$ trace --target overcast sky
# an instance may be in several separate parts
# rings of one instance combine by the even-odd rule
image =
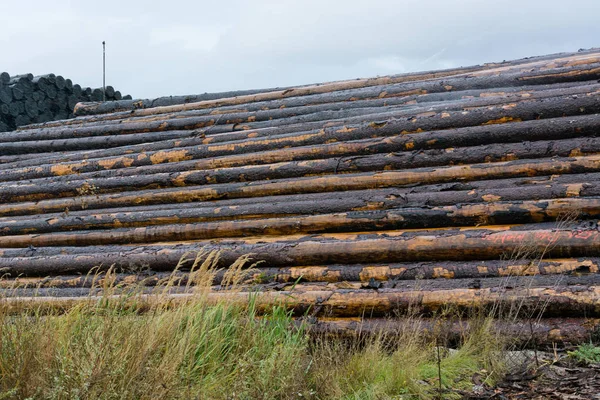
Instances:
[[[99,87],[102,83],[102,40],[107,41],[107,83],[135,98],[291,85],[459,66],[600,46],[600,0],[557,1],[553,0],[338,0],[253,0],[162,0],[158,1],[102,0],[98,1],[36,0],[9,1],[0,0],[0,70],[15,74],[30,72],[34,74],[57,73],[84,86]]]

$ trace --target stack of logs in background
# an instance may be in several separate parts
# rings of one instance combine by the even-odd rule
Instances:
[[[255,290],[259,309],[282,301],[296,316],[309,316],[313,329],[341,333],[358,329],[396,329],[406,323],[406,311],[428,317],[447,307],[460,311],[493,309],[517,319],[498,322],[499,328],[513,334],[521,327],[541,341],[587,341],[596,336],[595,318],[600,316],[600,137],[600,51],[591,50],[479,66],[314,85],[153,107],[125,102],[77,104],[75,119],[31,126],[0,135],[0,264],[4,294],[16,302],[37,293],[45,301],[64,304],[95,292],[85,274],[115,268],[117,282],[137,282],[153,287],[178,266],[179,287],[171,288],[174,301],[185,297],[185,286],[196,255],[219,251],[218,266],[226,268],[245,255],[246,285],[238,292],[223,291],[224,269],[217,274],[208,300],[247,301]]]
[[[11,131],[22,125],[72,118],[74,106],[79,102],[103,101],[103,89],[84,88],[59,75],[49,74],[35,77],[31,74],[12,76],[5,72],[0,72],[0,132]],[[126,99],[131,99],[131,96],[123,96],[111,86],[107,86],[104,98],[108,101]]]

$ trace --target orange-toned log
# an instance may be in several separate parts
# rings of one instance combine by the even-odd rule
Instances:
[[[63,198],[30,202],[0,204],[0,216],[61,212],[68,208],[70,210],[119,207],[132,205],[157,204],[214,200],[227,198],[258,197],[292,194],[326,192],[382,188],[416,184],[420,185],[458,181],[468,181],[517,177],[593,172],[600,171],[600,155],[579,157],[543,159],[527,161],[514,161],[433,168],[424,168],[402,171],[391,171],[346,175],[333,175],[286,180],[261,181],[246,183],[238,183],[138,191],[110,194],[89,195],[73,198]]]
[[[407,280],[400,282],[392,281],[363,283],[359,281],[325,282],[303,282],[281,283],[269,282],[265,279],[253,280],[240,275],[235,278],[236,283],[232,284],[230,278],[224,278],[224,271],[219,271],[214,275],[206,276],[204,272],[193,276],[190,281],[185,282],[186,277],[176,273],[172,278],[142,280],[140,276],[137,280],[130,276],[118,283],[113,275],[103,278],[101,274],[96,277],[90,276],[83,286],[22,286],[9,287],[5,289],[0,288],[0,297],[19,297],[42,296],[63,297],[95,295],[105,293],[118,294],[135,292],[140,293],[156,293],[160,291],[170,294],[193,292],[199,290],[209,290],[217,292],[237,291],[244,292],[256,292],[287,291],[297,293],[328,290],[335,291],[340,289],[365,291],[376,290],[383,292],[388,290],[417,291],[425,292],[446,290],[467,289],[519,290],[534,287],[551,287],[555,289],[580,286],[588,287],[600,285],[600,274],[583,274],[576,276],[515,276],[500,278],[489,277],[485,279],[433,279]],[[210,279],[214,277],[215,285],[211,285]],[[92,284],[88,284],[90,280],[97,280]],[[54,277],[54,282],[62,277]],[[32,279],[23,277],[22,281]]]
[[[530,178],[522,178],[428,185],[405,188],[394,188],[340,192],[332,192],[223,200],[201,203],[184,203],[138,206],[108,209],[89,209],[64,213],[54,213],[6,217],[0,218],[1,234],[8,235],[65,231],[132,227],[217,221],[314,215],[354,211],[370,211],[400,208],[409,213],[418,209],[443,207],[457,204],[502,202],[506,204],[531,199],[552,199],[600,196],[600,173]],[[473,224],[485,221],[496,224],[508,221],[502,213],[488,215]],[[579,210],[580,217],[590,216]],[[539,202],[541,208],[547,207],[547,203]]]
[[[471,226],[481,224],[530,223],[534,222],[553,221],[565,215],[583,215],[589,218],[600,218],[600,198],[569,199],[511,202],[438,207],[407,208],[383,210],[353,211],[342,213],[274,218],[238,219],[182,224],[159,224],[166,221],[151,221],[152,226],[117,228],[119,221],[114,222],[116,228],[103,230],[82,230],[67,232],[40,233],[0,236],[0,248],[63,246],[77,246],[187,241],[254,236],[275,236],[318,233],[375,231],[420,228],[432,228],[452,226]]]
[[[143,211],[165,211],[164,217],[171,218],[178,209],[182,218],[189,216],[190,209],[196,209],[200,212],[213,209],[223,215],[207,215],[208,220],[216,220],[227,219],[236,214],[235,210],[245,208],[249,215],[278,216],[269,210],[282,211],[277,205],[288,204],[298,209],[292,215],[300,213],[316,214],[332,212],[385,209],[395,207],[445,206],[466,203],[474,203],[500,201],[516,201],[532,199],[549,199],[569,197],[589,197],[600,196],[599,187],[596,182],[600,180],[600,173],[581,173],[575,174],[555,175],[455,182],[424,185],[409,185],[386,188],[327,192],[304,193],[263,197],[243,197],[211,201],[200,204],[194,201],[181,203],[141,205],[79,210],[71,210],[54,213],[0,217],[0,224],[11,225],[19,221],[48,218],[53,223],[63,219],[68,225],[70,218],[94,216],[100,224],[109,222],[106,218],[117,218],[125,224],[130,222],[128,215],[134,215]],[[263,208],[251,210],[245,207],[256,206]],[[318,212],[320,203],[325,206]]]
[[[0,250],[0,266],[3,272],[12,276],[25,275],[45,275],[59,273],[86,272],[100,266],[104,268],[111,266],[121,269],[144,267],[155,270],[172,270],[183,257],[204,250],[220,251],[220,265],[224,267],[231,265],[240,257],[251,254],[253,260],[263,262],[262,267],[275,267],[332,264],[443,261],[491,260],[506,257],[525,250],[530,254],[554,258],[600,256],[600,233],[596,228],[597,221],[593,220],[567,226],[563,222],[505,226],[491,226],[481,227],[351,233],[257,237],[216,241],[178,242],[174,244],[162,243],[153,245],[135,246],[114,245],[109,246],[50,247],[11,249]],[[189,267],[189,260],[180,267]]]
[[[167,306],[176,307],[198,299],[208,305],[226,302],[232,305],[247,306],[251,300],[259,313],[268,312],[275,306],[283,306],[297,316],[309,313],[313,316],[349,317],[401,315],[409,311],[428,315],[449,308],[463,313],[475,310],[515,310],[512,317],[529,317],[536,316],[555,317],[600,317],[600,286],[580,286],[578,287],[534,287],[518,289],[499,288],[489,289],[459,289],[420,291],[393,289],[379,290],[347,289],[308,291],[295,290],[291,291],[239,292],[213,292],[202,295],[192,293],[161,295],[141,295],[132,297],[131,302],[137,304],[141,310]],[[10,297],[0,300],[1,306],[8,312],[16,312],[34,308],[39,310],[50,309],[67,309],[80,304],[96,304],[100,301],[119,300],[119,295],[111,296],[65,297]]]
[[[475,329],[481,329],[481,323],[477,324],[468,319],[388,318],[321,318],[317,319],[300,319],[296,322],[298,326],[302,326],[310,335],[332,339],[338,339],[342,338],[355,339],[374,337],[382,337],[390,339],[411,333],[420,335],[424,340],[439,341],[439,337],[444,337],[447,341],[446,346],[460,343]],[[537,348],[544,347],[551,349],[556,344],[573,346],[591,342],[591,338],[597,337],[600,329],[600,320],[592,318],[543,318],[545,319],[493,320],[489,328],[492,332],[507,341],[509,345],[516,345],[520,348]]]
[[[364,229],[382,228],[386,225],[407,228],[478,224],[485,222],[491,224],[525,222],[538,222],[555,219],[562,211],[588,217],[596,215],[596,196],[600,196],[600,184],[594,180],[595,174],[566,176],[572,181],[556,178],[543,186],[534,182],[519,186],[518,190],[510,186],[511,182],[493,181],[482,181],[480,185],[452,188],[442,185],[432,185],[418,189],[389,189],[343,193],[324,193],[320,196],[303,197],[298,195],[261,198],[251,203],[239,201],[221,201],[215,204],[199,204],[165,205],[157,209],[136,206],[113,211],[105,210],[60,214],[54,213],[24,217],[0,218],[0,235],[8,235],[83,230],[105,229],[238,220],[268,220],[269,223],[252,222],[258,226],[268,225],[277,230],[276,218],[299,217],[310,215],[329,215],[333,213],[350,212],[349,216],[373,218],[373,227]],[[344,225],[338,215],[331,218],[332,223],[339,223],[336,229],[341,229]],[[293,222],[298,229],[304,229],[302,224]],[[362,225],[361,219],[356,217],[355,222]],[[545,200],[523,201],[532,198]],[[314,229],[320,229],[319,225],[314,225]],[[388,216],[385,210],[392,210]]]
[[[356,127],[350,126],[340,126],[339,129],[360,129],[366,126],[377,129],[392,129],[395,134],[478,125],[557,117],[565,115],[591,114],[600,112],[600,91],[576,97],[574,96],[541,100],[522,101],[507,109],[503,107],[476,108],[470,111],[456,112],[452,111],[432,114],[422,113],[410,118],[405,118],[360,124]],[[145,153],[69,163],[39,165],[38,167],[29,167],[0,170],[0,181],[9,181],[23,179],[32,179],[41,177],[65,175],[102,170],[109,170],[136,166],[188,160],[195,157],[184,149],[177,149],[173,151],[161,151]],[[297,129],[304,130],[307,124],[299,124]]]
[[[497,87],[516,86],[536,83],[541,84],[546,84],[564,81],[586,80],[585,76],[591,73],[589,66],[600,61],[598,55],[593,53],[580,56],[575,56],[549,62],[541,61],[523,64],[513,68],[506,66],[488,70],[470,73],[463,70],[457,74],[457,70],[450,72],[438,72],[390,77],[375,78],[325,84],[259,94],[191,103],[186,104],[137,110],[136,115],[140,116],[197,109],[210,108],[231,105],[236,105],[254,102],[309,95],[370,86],[405,82],[405,91],[409,93],[417,91],[428,92],[459,90],[465,90],[474,87]],[[101,103],[78,103],[75,108],[75,115],[97,114],[104,113]],[[109,105],[111,111],[117,111]]]
[[[282,283],[295,284],[299,282],[318,282],[335,283],[350,282],[368,287],[377,288],[386,282],[402,285],[399,281],[418,280],[420,285],[424,279],[475,279],[486,278],[485,285],[491,277],[527,277],[541,275],[555,276],[556,282],[561,285],[573,284],[568,278],[600,273],[600,258],[529,260],[496,260],[453,262],[443,261],[435,262],[372,264],[323,265],[296,267],[264,268],[259,264],[239,274],[242,282],[267,283]],[[86,288],[112,286],[122,287],[131,286],[157,286],[169,284],[175,286],[195,285],[194,279],[190,279],[190,273],[182,271],[158,272],[149,270],[137,273],[106,273],[102,271],[88,275],[63,275],[40,277],[21,277],[0,279],[0,289],[33,288]],[[223,269],[215,272],[214,285],[222,284],[223,277],[227,270]],[[514,285],[514,279],[503,281],[502,286]],[[557,279],[557,275],[568,275]]]
[[[121,192],[137,190],[239,182],[245,182],[313,176],[378,171],[405,170],[419,168],[463,164],[471,164],[524,159],[531,160],[556,156],[562,157],[591,155],[600,153],[600,138],[574,138],[550,142],[544,141],[486,145],[440,150],[413,151],[397,153],[387,153],[349,157],[296,161],[286,161],[272,164],[200,170],[186,170],[179,172],[91,179],[79,175],[76,180],[70,174],[61,179],[53,177],[35,179],[25,182],[0,183],[0,199],[6,202],[26,201],[82,195],[82,188],[93,188],[94,194]]]
[[[551,140],[595,136],[600,126],[600,117],[595,114],[519,122],[421,132],[417,135],[401,135],[391,127],[365,127],[365,129],[339,130],[326,129],[315,133],[298,135],[287,135],[265,138],[252,138],[236,142],[217,144],[204,144],[207,139],[214,141],[218,137],[196,137],[147,143],[110,149],[42,156],[38,159],[0,165],[0,169],[19,168],[85,160],[92,162],[96,159],[131,154],[127,162],[137,166],[117,170],[97,171],[83,176],[85,169],[76,169],[82,176],[92,178],[134,175],[164,172],[175,172],[187,169],[210,169],[296,160],[369,154],[385,152],[453,148],[500,143],[512,143],[524,141]],[[57,146],[67,146],[67,140],[56,141]],[[154,160],[160,165],[146,165]],[[152,140],[153,133],[148,133],[148,140]],[[47,141],[37,141],[41,146]],[[115,138],[128,137],[124,135]]]

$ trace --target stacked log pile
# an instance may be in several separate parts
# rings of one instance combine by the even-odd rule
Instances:
[[[106,92],[103,98],[103,88],[94,89],[87,87],[83,88],[79,85],[59,75],[51,74],[36,76],[29,74],[11,76],[5,72],[0,72],[0,132],[11,131],[18,127],[30,124],[72,118],[75,105],[79,102],[100,101],[114,101],[132,99],[129,95],[123,96],[111,86],[106,86]]]
[[[481,309],[517,318],[542,320],[526,326],[540,341],[581,340],[597,332],[593,318],[600,317],[600,62],[600,51],[592,50],[465,68],[307,86],[156,107],[116,110],[99,103],[78,103],[74,119],[37,125],[0,135],[0,267],[5,275],[0,286],[10,305],[44,302],[62,307],[80,300],[82,295],[95,295],[104,270],[116,271],[113,281],[157,286],[169,275],[176,278],[170,293],[172,302],[189,299],[190,271],[201,257],[218,252],[217,266],[225,268],[235,263],[247,268],[241,290],[226,291],[231,280],[227,270],[216,271],[208,301],[245,302],[259,290],[258,308],[283,303],[297,316],[310,315],[317,330],[342,334],[359,329],[394,329],[409,322],[400,318],[408,312],[431,316],[448,306],[459,312]],[[90,272],[102,274],[93,280],[85,276]],[[501,328],[511,333],[516,327],[504,324]]]

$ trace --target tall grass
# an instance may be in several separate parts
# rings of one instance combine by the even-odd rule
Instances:
[[[279,399],[306,398],[335,399],[438,398],[437,358],[434,341],[423,339],[417,330],[397,333],[392,337],[379,336],[360,342],[345,342],[311,338],[303,325],[299,326],[283,308],[275,306],[267,315],[258,317],[252,302],[246,307],[224,304],[208,305],[199,297],[176,308],[158,308],[141,312],[134,303],[105,301],[75,307],[64,313],[31,312],[17,315],[0,312],[0,398],[13,399]],[[472,376],[494,370],[493,359],[499,348],[486,326],[467,335],[458,350],[444,353],[440,361],[444,387],[450,389],[464,389],[470,387]],[[442,398],[456,398],[450,392]]]
[[[421,335],[417,315],[409,328],[389,334],[347,341],[336,341],[307,334],[307,327],[295,321],[283,306],[274,306],[265,314],[258,315],[253,298],[245,307],[229,303],[209,304],[205,295],[213,280],[218,253],[196,255],[188,287],[195,295],[176,307],[170,307],[168,301],[157,302],[151,307],[139,296],[141,288],[112,287],[111,271],[100,282],[105,296],[94,302],[88,301],[66,309],[28,307],[19,312],[0,301],[0,399],[389,399],[443,399],[459,398],[456,390],[469,388],[475,375],[490,383],[502,372],[502,365],[496,359],[502,344],[485,317],[465,334],[457,350],[439,352],[439,338]],[[230,290],[235,290],[245,277],[241,267],[248,259],[243,257],[229,269],[226,281]],[[166,281],[156,289],[155,296],[164,296],[175,282]],[[439,393],[440,375],[444,391]],[[111,296],[117,291],[121,296]]]

